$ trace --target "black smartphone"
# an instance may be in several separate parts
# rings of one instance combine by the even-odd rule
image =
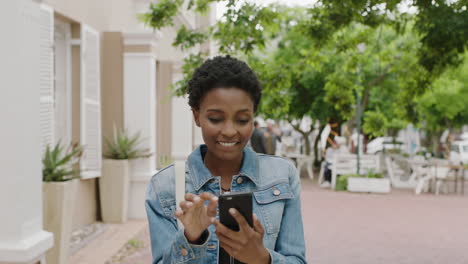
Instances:
[[[234,208],[242,215],[243,215],[249,225],[253,228],[252,197],[252,192],[243,192],[241,193],[231,193],[221,194],[219,197],[219,214],[220,222],[227,227],[235,231],[239,231],[239,227],[237,222],[232,216],[229,212],[229,208]],[[241,264],[244,263],[237,260],[232,257],[222,248],[220,248],[219,257],[219,264]]]

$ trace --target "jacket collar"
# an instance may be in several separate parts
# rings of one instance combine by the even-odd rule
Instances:
[[[203,157],[207,150],[207,146],[203,144],[195,149],[189,156],[187,162],[189,171],[189,175],[194,185],[195,190],[198,191],[210,180],[214,178],[214,177],[205,165],[203,161]],[[259,182],[257,170],[257,154],[253,150],[246,146],[243,150],[243,156],[241,168],[239,174],[248,178],[253,181],[257,186]]]

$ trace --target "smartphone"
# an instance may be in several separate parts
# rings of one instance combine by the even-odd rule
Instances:
[[[252,192],[243,192],[241,193],[231,193],[221,194],[219,197],[219,212],[220,222],[227,227],[235,231],[239,231],[239,227],[237,222],[232,216],[229,212],[229,208],[234,208],[242,215],[243,215],[249,225],[253,228],[252,201]],[[240,264],[244,263],[235,259],[231,256],[222,248],[220,248],[219,257],[219,264]]]

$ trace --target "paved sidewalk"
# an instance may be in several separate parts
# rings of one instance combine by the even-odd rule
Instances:
[[[394,190],[390,195],[357,194],[345,192],[335,192],[318,188],[307,180],[303,185],[302,193],[306,243],[307,243],[307,257],[310,263],[329,264],[345,263],[350,264],[377,264],[381,263],[412,264],[440,264],[444,263],[459,264],[468,264],[468,196],[424,194],[416,197],[411,191]]]
[[[468,264],[468,196],[442,195],[424,194],[416,197],[411,191],[397,190],[388,195],[356,194],[345,192],[336,192],[320,188],[309,180],[303,178],[302,203],[308,263],[329,264],[337,264],[341,263],[352,264],[439,264],[443,263],[460,264]],[[144,246],[131,256],[112,264],[151,264],[151,254],[149,246],[148,230],[147,228],[134,239],[144,242]]]
[[[131,220],[124,224],[108,224],[104,232],[95,239],[93,240],[84,247],[68,258],[68,264],[104,264],[110,256],[114,255],[123,245],[127,243],[129,238],[133,237],[145,230],[147,226],[147,220]],[[143,262],[147,264],[151,262]],[[131,264],[137,264],[136,262]]]

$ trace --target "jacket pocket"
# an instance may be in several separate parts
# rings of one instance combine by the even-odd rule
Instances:
[[[258,206],[260,212],[261,212],[264,223],[263,224],[265,229],[268,234],[276,234],[279,232],[282,220],[282,217],[286,201],[294,197],[293,196],[289,183],[290,182],[282,182],[273,185],[265,189],[254,192],[254,196]]]

